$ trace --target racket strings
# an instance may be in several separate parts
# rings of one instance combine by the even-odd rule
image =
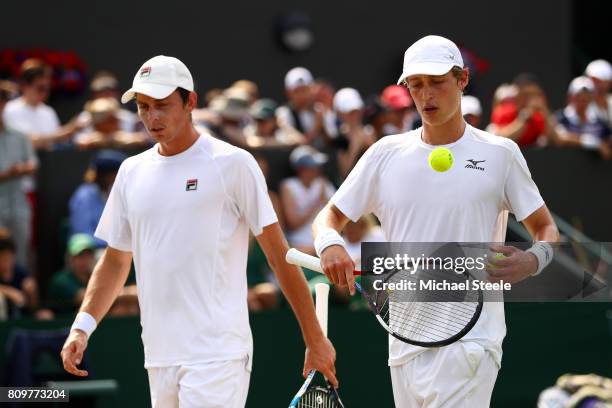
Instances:
[[[320,387],[316,387],[307,391],[301,398],[297,406],[299,408],[341,408],[341,407],[332,395],[330,391],[326,389]]]
[[[447,340],[458,334],[468,326],[476,314],[479,307],[480,295],[478,291],[469,289],[469,279],[466,275],[444,272],[427,271],[426,279],[431,280],[443,276],[447,282],[468,283],[466,290],[430,290],[424,291],[414,290],[378,291],[377,296],[377,307],[379,314],[393,332],[404,338],[421,342],[439,342]],[[415,274],[408,271],[399,271],[385,282],[396,283],[403,280],[417,282],[424,279],[425,272]]]
[[[406,307],[406,303],[392,303],[390,308],[388,325],[395,332],[403,337],[420,341],[421,336],[431,341],[442,341],[447,339],[462,331],[471,319],[473,312],[469,317],[465,317],[460,320],[453,316],[454,310],[447,308],[443,310],[449,304],[428,304],[424,303],[416,304]]]

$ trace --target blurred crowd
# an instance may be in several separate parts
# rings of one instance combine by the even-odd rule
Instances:
[[[93,235],[121,162],[127,157],[122,151],[143,150],[153,145],[132,106],[122,107],[119,102],[119,80],[110,72],[100,71],[91,78],[87,103],[66,123],[62,125],[54,108],[47,104],[51,89],[51,68],[41,61],[31,59],[23,62],[19,76],[11,81],[0,81],[0,320],[28,315],[47,320],[58,314],[76,312],[96,261],[106,244]],[[202,132],[253,152],[267,179],[272,175],[281,180],[268,191],[290,245],[314,254],[310,227],[314,218],[368,147],[386,135],[404,132],[421,127],[421,120],[407,88],[390,84],[377,94],[364,97],[354,88],[336,89],[331,81],[315,77],[307,68],[297,67],[287,72],[283,81],[286,99],[279,102],[262,96],[255,81],[239,80],[226,89],[211,89],[200,98],[201,107],[193,112],[194,125]],[[545,91],[533,74],[523,73],[498,87],[490,104],[490,117],[484,118],[482,102],[473,95],[464,95],[461,109],[468,124],[514,140],[523,148],[542,146],[589,149],[606,160],[612,158],[612,67],[606,60],[595,60],[586,66],[584,73],[568,83],[566,105],[557,110],[550,106]],[[36,151],[61,149],[96,150],[80,185],[66,204],[69,222],[64,267],[48,279],[45,294],[39,290],[32,237],[37,198],[36,173],[39,168]],[[284,302],[261,250],[253,239],[248,266],[249,295],[248,301],[251,311],[279,307]],[[344,233],[350,252],[359,267],[361,242],[384,240],[374,217],[365,217],[348,225]],[[117,315],[138,314],[136,285],[131,280],[124,289],[110,312]],[[262,152],[276,150],[285,152],[291,172],[275,167]],[[333,300],[356,308],[363,305],[337,289]],[[325,277],[306,271],[312,285]]]

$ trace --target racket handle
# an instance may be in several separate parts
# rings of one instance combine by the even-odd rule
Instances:
[[[328,301],[330,288],[328,284],[324,283],[317,283],[315,286],[316,315],[322,330],[325,336],[327,337],[328,309]]]
[[[302,252],[294,248],[292,248],[287,251],[286,258],[287,263],[303,267],[319,273],[324,273],[321,267],[320,259],[316,257]],[[361,275],[361,271],[354,270],[354,275]]]

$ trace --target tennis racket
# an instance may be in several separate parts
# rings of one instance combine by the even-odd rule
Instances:
[[[308,375],[302,386],[290,403],[289,408],[345,408],[336,391],[330,383],[325,379],[323,379],[322,375],[315,370],[311,370]],[[325,335],[327,336],[328,298],[329,292],[329,285],[324,283],[320,283],[315,286],[316,312],[317,318]]]
[[[462,338],[472,329],[480,317],[483,305],[483,293],[479,285],[472,285],[473,277],[467,272],[462,273],[434,271],[416,271],[398,270],[380,276],[382,283],[393,284],[413,282],[418,286],[420,280],[445,280],[453,283],[465,285],[466,290],[431,290],[421,291],[399,290],[379,290],[365,291],[359,283],[355,281],[355,286],[366,300],[379,323],[389,334],[406,343],[423,347],[441,347],[452,343]],[[306,268],[323,274],[319,258],[303,253],[292,247],[286,254],[286,262]]]

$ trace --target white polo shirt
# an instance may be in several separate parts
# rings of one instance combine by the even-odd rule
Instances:
[[[136,274],[145,357],[145,367],[158,367],[243,358],[252,354],[252,339],[248,319],[246,270],[249,228],[258,236],[263,227],[278,222],[268,195],[264,177],[255,160],[248,152],[207,135],[200,135],[199,139],[187,150],[177,155],[163,156],[158,153],[158,145],[125,161],[119,171],[95,235],[116,249],[133,252]]]
[[[386,240],[390,242],[504,242],[508,211],[513,212],[520,222],[544,204],[517,144],[509,139],[496,136],[467,125],[464,134],[457,142],[444,146],[452,151],[455,163],[448,172],[438,173],[428,166],[428,155],[436,147],[425,143],[421,140],[422,127],[407,133],[384,137],[368,149],[331,200],[346,216],[355,221],[365,214],[373,212],[380,221]],[[502,342],[506,332],[503,303],[485,302],[480,319],[463,340],[477,342],[491,352],[497,363],[501,364]],[[426,349],[406,344],[390,336],[389,365],[401,365]]]
[[[54,133],[60,128],[60,121],[54,109],[46,104],[41,103],[36,106],[28,105],[22,97],[9,101],[6,105],[3,114],[3,119],[6,127],[27,135],[36,134],[44,136]]]

